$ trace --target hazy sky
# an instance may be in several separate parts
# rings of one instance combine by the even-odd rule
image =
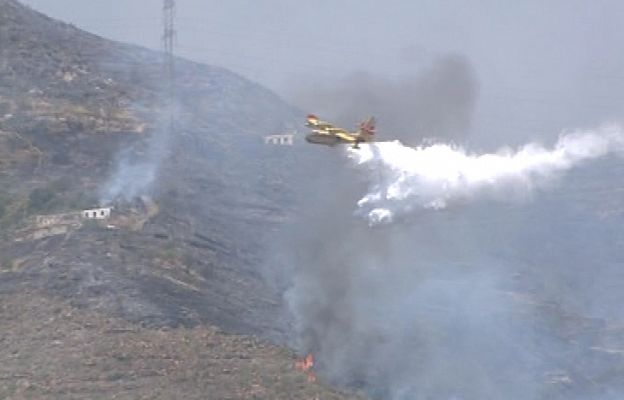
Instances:
[[[603,121],[624,117],[624,61],[623,40],[624,2],[617,0],[502,1],[492,0],[473,1],[427,0],[416,1],[330,0],[304,1],[282,0],[177,0],[177,53],[192,59],[229,68],[263,84],[289,99],[294,87],[324,80],[337,80],[359,69],[382,77],[396,79],[415,73],[434,57],[449,53],[457,53],[466,56],[475,69],[480,90],[474,130],[510,137],[538,137],[544,132],[599,124]],[[22,0],[27,4],[45,13],[106,37],[160,49],[162,1],[157,0]]]

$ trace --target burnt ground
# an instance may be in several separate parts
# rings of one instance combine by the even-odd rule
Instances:
[[[46,17],[13,0],[0,1],[0,281],[2,364],[0,376],[0,398],[348,398],[317,384],[309,384],[303,375],[293,370],[294,353],[268,342],[285,344],[289,328],[279,293],[261,276],[269,239],[278,226],[291,216],[294,200],[288,189],[291,168],[299,157],[294,148],[266,148],[261,137],[297,127],[300,113],[267,89],[221,68],[176,59],[176,134],[154,155],[152,144],[162,138],[167,111],[160,54],[138,47],[112,42]],[[138,200],[118,198],[103,205],[102,189],[120,169],[124,157],[132,164],[157,163],[158,184],[141,189],[158,209],[140,224],[87,224],[45,237],[37,237],[37,216],[60,215],[105,205],[114,206],[115,217],[134,214]],[[127,181],[140,186],[145,176],[131,177]]]
[[[265,134],[284,131],[296,125],[297,111],[270,91],[224,69],[177,59],[175,135],[166,139],[162,149],[152,150],[167,129],[163,115],[167,115],[160,53],[109,41],[37,13],[14,0],[0,0],[0,187],[0,270],[4,272],[4,282],[25,282],[30,290],[61,297],[73,303],[154,327],[193,326],[208,322],[231,332],[260,335],[283,342],[287,325],[280,322],[281,297],[262,280],[261,269],[267,237],[291,213],[293,201],[288,192],[288,172],[297,155],[291,149],[279,151],[265,148],[262,138]],[[106,205],[114,206],[116,215],[132,212],[136,200],[124,198],[126,190],[110,204],[104,204],[102,191],[113,178],[132,168],[121,167],[125,159],[132,167],[149,165],[158,170],[158,184],[144,186],[140,193],[149,195],[159,210],[136,229],[123,225],[112,231],[101,226],[87,226],[49,237],[23,240],[23,231],[33,231],[33,220],[42,215],[54,215]],[[124,177],[128,186],[141,186],[144,175]]]

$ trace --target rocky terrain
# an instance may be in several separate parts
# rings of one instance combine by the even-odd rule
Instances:
[[[289,216],[295,200],[286,188],[295,155],[290,148],[266,148],[261,137],[296,128],[300,114],[271,92],[224,69],[176,59],[175,135],[168,135],[168,104],[160,53],[103,39],[33,11],[14,0],[0,0],[0,186],[0,290],[3,361],[0,398],[348,398],[307,380],[305,375],[292,367],[297,355],[262,340],[284,343],[288,324],[283,318],[280,293],[265,283],[261,271],[266,243],[277,225]],[[82,210],[112,207],[110,220],[89,220],[80,215]],[[158,174],[158,185],[150,185],[146,175],[123,175],[144,167]],[[122,190],[107,198],[106,191],[116,179],[123,182]]]

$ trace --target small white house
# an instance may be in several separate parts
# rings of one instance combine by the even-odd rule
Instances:
[[[112,207],[104,207],[106,208],[101,208],[84,210],[80,213],[83,219],[99,220],[104,220],[109,218],[111,214]]]
[[[273,135],[265,136],[264,138],[265,144],[278,145],[293,145],[294,141],[294,135],[292,134],[281,134],[277,135]]]

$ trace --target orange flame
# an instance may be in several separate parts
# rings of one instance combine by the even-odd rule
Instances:
[[[301,371],[306,373],[307,377],[307,381],[310,383],[316,382],[316,375],[312,371],[314,364],[314,356],[310,353],[305,358],[295,361],[295,368]]]
[[[311,353],[302,359],[296,361],[295,364],[295,368],[305,372],[309,371],[314,365],[314,358],[312,354]]]

